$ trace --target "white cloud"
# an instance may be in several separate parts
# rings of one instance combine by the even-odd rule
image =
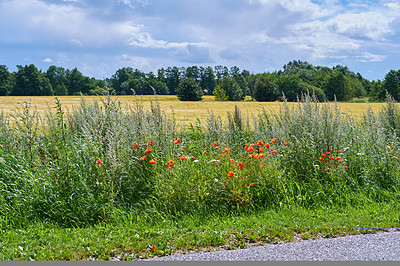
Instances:
[[[43,59],[42,62],[47,63],[51,63],[52,61],[52,59],[47,57],[48,58]]]
[[[383,61],[386,57],[387,56],[374,54],[368,52],[364,52],[359,56],[358,57],[360,62],[379,62]]]

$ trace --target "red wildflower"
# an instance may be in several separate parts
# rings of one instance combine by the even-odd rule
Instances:
[[[149,141],[148,144],[148,146],[152,146],[154,142],[155,141]]]
[[[150,153],[151,151],[151,149],[150,148],[146,148],[145,153]]]
[[[170,166],[168,169],[171,173],[173,170]]]
[[[260,164],[260,168],[264,168],[264,164]]]
[[[255,184],[254,183],[250,183],[250,186],[254,186]]]
[[[326,158],[326,154],[321,154],[321,158],[322,157]]]
[[[262,153],[261,153],[257,155],[259,156],[257,157],[262,158],[266,156]]]
[[[348,169],[348,166],[344,166],[345,169]]]
[[[215,141],[211,144],[215,147],[217,146],[217,141]]]
[[[184,155],[180,157],[181,160],[185,160],[186,159]]]
[[[228,177],[233,177],[234,175],[234,173],[233,172],[229,172],[228,175]]]
[[[277,140],[278,139],[274,138],[271,140],[271,143],[275,143]]]
[[[96,165],[98,165],[102,163],[101,160],[97,160],[99,161],[96,161]]]
[[[339,157],[334,158],[337,160],[338,160],[342,159]]]
[[[254,154],[249,154],[249,158],[254,158]]]
[[[325,153],[328,155],[332,154],[328,151]]]
[[[340,150],[338,152],[339,154],[342,153]]]
[[[253,152],[254,150],[254,148],[250,146],[248,149],[248,152]]]
[[[200,179],[201,180],[204,178],[201,176]]]
[[[203,154],[206,154],[208,152],[204,151],[203,150]]]
[[[239,181],[240,181],[244,178],[240,178]]]
[[[324,172],[327,172],[327,169],[325,167]]]
[[[156,251],[156,247],[153,246],[150,248],[154,251]]]
[[[192,156],[192,157],[189,158],[192,160],[194,160],[196,158]]]
[[[240,170],[243,170],[243,163],[241,162],[239,163],[238,164],[239,169],[240,167]]]
[[[144,156],[139,159],[142,161],[146,160],[146,156]]]
[[[264,150],[264,148],[259,148],[259,152],[263,152]]]
[[[325,158],[319,157],[319,159],[322,163],[324,160],[324,159]]]
[[[264,146],[264,142],[260,140],[257,142],[258,147],[259,146]]]
[[[340,160],[338,160],[338,163],[342,163],[342,161]]]
[[[139,147],[139,145],[137,144],[133,144],[133,149],[138,149]]]
[[[283,142],[284,145],[288,145],[288,142]]]
[[[156,162],[152,159],[148,162],[151,164],[156,164]]]
[[[234,159],[230,159],[230,160],[233,164],[235,161]]]
[[[224,151],[225,153],[229,153],[231,150],[229,148],[225,148]]]
[[[176,162],[172,160],[169,160],[167,163],[168,166],[170,167],[174,166],[174,165]]]
[[[246,152],[249,146],[248,144],[245,144],[245,148]]]
[[[270,146],[269,142],[268,144],[267,142],[265,145],[266,148],[269,148]]]
[[[277,150],[273,150],[272,153],[272,154],[276,154],[277,152]]]
[[[174,142],[174,144],[177,144],[181,142],[179,138],[177,138]]]
[[[233,164],[231,165],[230,166],[234,168],[235,167],[237,167]]]

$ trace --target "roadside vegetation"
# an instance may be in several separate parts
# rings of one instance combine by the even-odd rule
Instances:
[[[175,252],[216,247],[235,248],[253,244],[270,243],[323,236],[330,237],[349,233],[370,232],[374,230],[360,230],[356,227],[394,227],[399,225],[400,143],[400,111],[394,100],[388,95],[383,110],[376,112],[369,108],[361,117],[343,113],[336,102],[319,105],[316,95],[303,94],[298,103],[290,105],[284,102],[279,112],[272,113],[264,109],[250,116],[243,116],[239,108],[233,106],[225,121],[210,110],[206,121],[179,127],[173,116],[166,115],[156,100],[147,111],[139,100],[124,109],[118,100],[108,96],[89,102],[82,98],[80,105],[67,112],[56,97],[53,111],[41,116],[30,102],[24,102],[14,113],[3,113],[0,117],[0,224],[1,231],[0,258],[4,260],[39,260],[132,259]]]

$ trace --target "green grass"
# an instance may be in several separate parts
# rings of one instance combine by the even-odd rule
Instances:
[[[0,254],[0,260],[108,260],[112,259],[127,260],[134,260],[156,256],[162,256],[180,252],[207,251],[222,249],[233,249],[259,245],[271,244],[326,237],[336,237],[350,234],[371,233],[377,230],[360,230],[355,228],[360,226],[387,227],[399,226],[399,204],[371,203],[367,205],[358,207],[307,209],[294,206],[287,206],[275,209],[254,211],[229,215],[185,216],[178,220],[174,219],[149,219],[137,217],[131,219],[127,215],[114,223],[108,224],[102,224],[86,228],[70,228],[62,229],[56,226],[32,225],[30,228],[6,231],[1,235]],[[152,247],[157,248],[153,252]]]
[[[55,99],[53,111],[42,115],[27,101],[11,114],[3,113],[0,118],[0,228],[3,234],[0,254],[4,260],[72,260],[95,259],[104,260],[119,256],[125,260],[191,250],[241,247],[252,244],[272,243],[325,236],[329,237],[360,232],[356,227],[393,227],[399,225],[400,173],[400,110],[390,97],[379,113],[370,108],[359,118],[344,112],[337,103],[318,104],[306,95],[301,102],[294,104],[283,103],[278,113],[262,109],[256,114],[244,115],[238,105],[223,119],[210,111],[204,121],[199,120],[189,126],[179,125],[175,119],[165,113],[156,101],[147,110],[140,101],[126,109],[119,101],[108,96],[92,101],[82,98],[80,104],[69,111],[65,110],[61,101]]]

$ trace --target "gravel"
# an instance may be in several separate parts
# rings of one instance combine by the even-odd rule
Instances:
[[[382,232],[373,234],[351,235],[334,238],[326,238],[279,244],[268,244],[264,246],[233,250],[224,250],[209,252],[182,254],[173,255],[148,259],[146,261],[400,261],[400,231]]]

